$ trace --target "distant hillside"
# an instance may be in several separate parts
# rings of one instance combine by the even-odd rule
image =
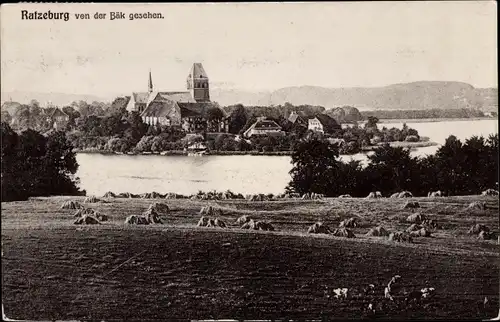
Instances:
[[[328,88],[313,86],[287,87],[271,92],[255,92],[232,89],[225,89],[213,88],[210,93],[212,101],[218,102],[222,106],[234,105],[239,103],[249,106],[257,106],[282,105],[286,102],[296,105],[304,105],[323,106],[328,109],[347,105],[355,107],[359,110],[405,110],[477,108],[489,112],[498,110],[498,88],[475,88],[469,84],[458,82],[446,82],[422,81],[418,82],[391,85],[383,87],[364,88],[360,87],[352,88]],[[83,100],[89,103],[95,101],[110,102],[118,95],[103,97],[92,95],[79,95],[59,93],[39,93],[17,91],[3,93],[1,97],[2,103],[10,100],[22,103],[28,103],[33,99],[38,100],[43,107],[48,101],[57,106],[62,106],[78,100]]]
[[[41,106],[45,106],[50,101],[53,105],[60,106],[68,105],[72,102],[82,100],[88,102],[89,104],[94,101],[107,102],[111,102],[113,98],[109,97],[101,97],[93,95],[79,94],[51,93],[26,92],[20,91],[15,91],[11,92],[1,92],[1,99],[2,103],[10,101],[18,102],[22,104],[26,104],[34,99],[38,101]]]
[[[496,111],[498,107],[498,88],[475,88],[469,84],[457,82],[439,82],[423,81],[411,83],[389,85],[384,87],[364,88],[328,88],[313,86],[287,87],[268,93],[240,93],[234,90],[230,91],[221,91],[212,94],[212,99],[223,105],[229,105],[239,103],[246,105],[278,105],[288,102],[294,105],[318,105],[323,106],[327,109],[345,105],[355,106],[360,110],[382,109],[387,110],[394,109],[401,110],[408,109],[415,110],[439,108],[444,109],[476,108],[486,111]]]

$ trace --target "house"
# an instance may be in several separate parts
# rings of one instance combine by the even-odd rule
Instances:
[[[47,116],[47,122],[52,125],[50,126],[56,130],[60,130],[64,129],[67,125],[70,119],[69,115],[67,114],[59,108],[47,108],[45,112]]]
[[[340,129],[341,129],[341,127],[334,119],[329,116],[325,114],[318,114],[308,119],[308,130],[314,131],[317,132],[326,133],[328,134]]]
[[[283,135],[284,133],[280,125],[278,125],[275,121],[267,119],[264,117],[259,117],[257,121],[250,126],[244,133],[243,136],[249,138],[253,136],[264,135]]]
[[[154,91],[152,81],[151,72],[149,73],[148,86],[148,92],[144,92],[132,93],[126,107],[127,111],[135,111],[139,112],[144,122],[150,125],[178,126],[189,132],[199,132],[208,130],[212,130],[220,132],[227,132],[228,128],[228,119],[225,113],[210,101],[209,86],[209,79],[201,63],[194,63],[188,76],[186,86],[189,91]],[[221,112],[222,119],[216,120],[210,119],[210,109],[219,109]]]
[[[297,112],[294,111],[289,115],[288,120],[288,121],[294,125],[300,125],[306,127],[308,126],[308,123],[304,117],[297,113]]]

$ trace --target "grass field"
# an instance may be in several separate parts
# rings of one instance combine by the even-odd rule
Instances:
[[[84,204],[111,216],[111,221],[95,226],[76,226],[72,224],[74,211],[59,209],[65,199],[84,200],[78,197],[39,198],[21,202],[2,203],[2,300],[7,317],[18,319],[88,319],[92,320],[129,319],[135,320],[184,318],[195,319],[269,319],[273,318],[336,319],[369,317],[365,309],[370,301],[378,305],[375,317],[387,319],[451,319],[492,318],[498,314],[499,286],[499,248],[497,240],[477,240],[466,232],[475,223],[485,224],[498,234],[498,201],[497,197],[465,196],[440,198],[412,198],[422,205],[417,211],[437,220],[443,227],[435,232],[431,238],[417,238],[413,244],[392,243],[385,238],[363,236],[370,228],[379,224],[390,230],[403,230],[410,225],[404,220],[412,211],[402,210],[405,199],[328,199],[321,201],[290,200],[265,202],[231,201],[208,202],[185,200],[161,200],[171,208],[171,213],[162,217],[165,225],[127,226],[123,223],[126,216],[143,212],[154,200],[130,199],[108,199],[107,203]],[[364,297],[342,300],[332,299],[331,288],[344,287],[354,290],[371,283],[376,285],[378,297],[382,297],[385,284],[396,274],[402,275],[401,284],[406,290],[434,287],[437,295],[420,305],[403,305],[396,294],[396,303]],[[356,239],[306,234],[307,227],[318,220],[334,228],[342,220],[353,216],[361,219],[361,226],[354,229]],[[200,208],[208,204],[216,205],[223,210],[222,219],[231,225],[228,229],[196,227]],[[273,223],[276,232],[242,231],[233,222],[243,214]],[[489,206],[487,210],[467,210],[467,205],[473,201],[484,201]],[[485,295],[490,302],[483,306]]]

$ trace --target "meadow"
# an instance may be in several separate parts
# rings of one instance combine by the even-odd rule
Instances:
[[[328,198],[323,200],[284,200],[256,202],[241,200],[214,201],[131,199],[110,198],[98,203],[84,204],[111,217],[100,225],[74,226],[73,210],[60,209],[64,200],[77,200],[83,204],[83,197],[61,197],[33,198],[27,201],[2,203],[2,300],[7,317],[18,319],[70,319],[89,320],[131,319],[138,320],[187,318],[192,319],[351,319],[372,317],[388,319],[479,319],[495,317],[498,313],[500,253],[497,240],[480,240],[468,234],[468,228],[477,223],[486,225],[498,235],[498,197],[476,196],[397,199]],[[380,225],[391,231],[404,230],[410,225],[405,218],[415,212],[425,214],[442,226],[429,237],[416,238],[413,243],[397,243],[382,237],[369,237],[364,234],[374,226]],[[436,295],[419,305],[406,305],[395,296],[396,302],[382,301],[384,285],[396,274],[401,276],[401,285],[406,291],[428,287],[436,288]],[[328,235],[306,234],[308,226],[319,221],[335,229],[342,219],[358,217],[361,226],[353,228],[356,238],[350,239]],[[163,224],[140,226],[124,225],[127,215],[143,213],[154,201],[168,204],[171,213],[162,216]],[[221,219],[229,225],[227,229],[196,227],[200,208],[209,204],[222,209]],[[344,300],[333,299],[332,289],[342,287],[357,290],[374,283],[380,298],[355,297]],[[272,232],[241,230],[234,221],[242,215],[270,222],[276,229]],[[466,207],[473,201],[486,202],[487,210],[471,210]],[[419,201],[420,209],[402,209],[407,200]],[[376,313],[370,316],[366,309],[369,302],[376,304]]]

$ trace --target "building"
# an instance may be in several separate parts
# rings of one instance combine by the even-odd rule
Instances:
[[[69,122],[70,118],[68,114],[67,114],[59,108],[47,108],[46,114],[47,116],[47,121],[51,126],[53,128],[56,130],[61,130],[65,128]]]
[[[301,115],[294,111],[292,111],[288,118],[288,121],[292,123],[293,125],[297,125],[307,127],[308,125],[308,123],[305,118]]]
[[[209,130],[217,132],[227,132],[228,128],[228,121],[226,113],[216,105],[210,101],[209,84],[209,79],[201,63],[194,63],[190,71],[186,81],[186,86],[188,91],[174,91],[168,92],[158,91],[154,91],[151,73],[149,73],[148,84],[148,92],[140,92],[132,93],[126,105],[126,110],[139,112],[144,122],[150,125],[178,126],[183,128],[186,132],[199,132]],[[211,110],[218,109],[220,110],[221,119],[215,120],[211,118]]]
[[[281,126],[276,123],[275,121],[267,119],[264,117],[259,117],[256,122],[251,125],[244,133],[243,136],[249,138],[253,136],[264,135],[284,135]]]
[[[329,116],[325,114],[318,114],[308,119],[308,130],[329,134],[341,129],[341,127],[334,119]]]

